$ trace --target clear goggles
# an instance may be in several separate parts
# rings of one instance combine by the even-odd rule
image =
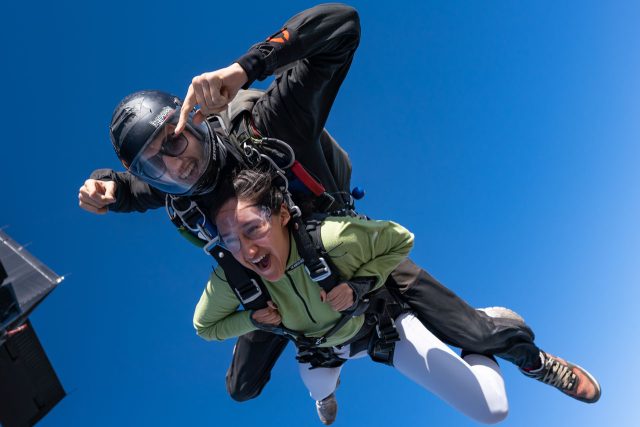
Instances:
[[[239,252],[241,248],[241,235],[246,240],[254,241],[266,238],[272,228],[272,221],[271,223],[272,212],[270,208],[265,206],[255,206],[259,210],[254,218],[242,224],[234,224],[231,230],[227,230],[225,226],[217,228],[219,240],[219,244],[231,252]]]

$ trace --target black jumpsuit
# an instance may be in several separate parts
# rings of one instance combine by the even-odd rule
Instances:
[[[254,81],[276,73],[275,80],[264,93],[240,92],[224,116],[230,134],[236,132],[242,122],[250,122],[262,136],[276,137],[291,145],[299,161],[341,202],[340,195],[348,194],[351,166],[347,156],[323,128],[338,91],[348,71],[360,39],[359,17],[355,9],[341,4],[325,4],[302,12],[288,20],[280,30],[266,40],[253,46],[237,60],[249,76],[246,88]],[[515,322],[493,319],[471,307],[408,258],[393,272],[386,285],[397,290],[429,330],[446,343],[473,353],[494,354],[523,367],[531,366],[538,361],[539,350],[533,343],[534,336],[531,330]],[[288,342],[285,338],[261,331],[256,331],[238,338],[231,365],[227,374],[227,389],[234,400],[243,401],[256,397],[270,378],[270,370]],[[115,212],[143,211],[164,206],[165,195],[129,174],[100,169],[91,174],[93,179],[114,180],[118,183],[117,201],[108,208]]]

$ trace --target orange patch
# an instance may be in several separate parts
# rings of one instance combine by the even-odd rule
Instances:
[[[276,35],[280,35],[283,37],[275,37],[273,36],[267,39],[268,42],[273,42],[283,44],[287,41],[288,41],[290,36],[288,30],[284,29],[279,33]]]

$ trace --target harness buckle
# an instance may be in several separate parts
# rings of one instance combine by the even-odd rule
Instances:
[[[308,266],[305,263],[305,268],[310,277],[313,281],[318,282],[323,280],[327,278],[331,275],[331,270],[326,260],[322,257],[318,257],[318,263],[313,268],[313,272],[309,270]]]
[[[208,222],[205,215],[195,201],[188,199],[171,197],[170,210],[167,203],[167,211],[173,220],[176,216],[180,219],[182,225],[190,231],[205,240],[209,241],[216,238],[217,234]],[[188,201],[188,206],[183,202]]]
[[[368,349],[367,351],[373,361],[391,366],[393,366],[393,360],[395,349],[395,342],[401,339],[396,329],[395,323],[392,319],[387,318],[391,323],[384,325],[386,315],[376,324],[376,335],[370,339]]]
[[[251,278],[249,281],[249,289],[246,290],[250,292],[256,291],[247,298],[245,299],[237,288],[233,288],[235,292],[242,304],[246,304],[251,302],[259,298],[262,294],[262,290],[258,284],[255,279]],[[249,292],[244,292],[244,288],[243,292],[245,295]]]
[[[386,325],[384,325],[382,329],[380,320],[376,325],[376,333],[378,337],[382,340],[389,342],[397,341],[399,339],[399,335],[394,321],[392,320]]]
[[[296,205],[293,205],[289,210],[293,218],[300,218],[302,215],[300,208]]]
[[[217,236],[208,241],[203,247],[204,252],[209,255],[212,255],[213,249],[216,245],[217,246],[220,241],[219,237]]]

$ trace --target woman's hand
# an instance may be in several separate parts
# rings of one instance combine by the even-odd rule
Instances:
[[[352,307],[354,303],[354,295],[353,290],[345,281],[332,289],[328,294],[323,290],[321,290],[321,300],[329,304],[334,311],[343,311]]]
[[[256,310],[252,314],[252,318],[255,322],[263,324],[272,325],[276,326],[280,324],[282,320],[276,305],[271,301],[267,301],[268,307]]]

